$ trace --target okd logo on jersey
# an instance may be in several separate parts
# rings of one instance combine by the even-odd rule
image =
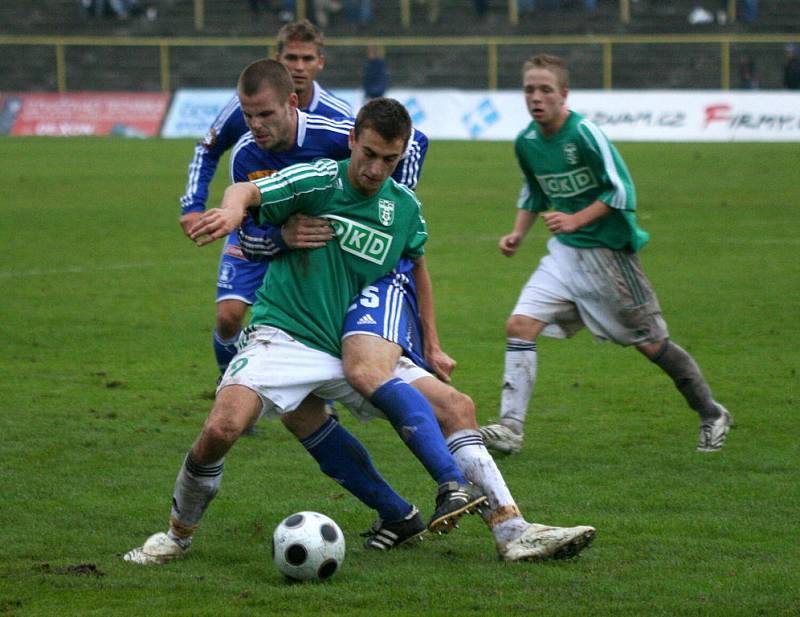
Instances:
[[[380,222],[385,226],[390,226],[393,222],[394,218],[395,202],[383,199],[378,199],[379,217]]]
[[[393,239],[390,235],[349,219],[333,215],[325,215],[331,222],[332,227],[342,249],[347,252],[374,263],[382,265],[387,258]],[[391,214],[393,217],[393,208]]]
[[[567,173],[537,176],[536,178],[543,190],[550,197],[570,197],[581,193],[589,189],[597,187],[599,185],[592,172],[588,167],[582,167]]]

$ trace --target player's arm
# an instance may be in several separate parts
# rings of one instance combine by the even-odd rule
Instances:
[[[557,234],[573,233],[580,228],[591,224],[603,217],[611,213],[613,209],[602,201],[598,200],[574,214],[556,211],[548,212],[541,214],[545,224],[552,233]]]
[[[259,189],[251,182],[238,182],[227,187],[223,195],[220,208],[211,209],[202,214],[200,218],[189,231],[189,237],[201,247],[226,236],[241,225],[250,207],[258,206],[261,202],[261,195]]]
[[[253,261],[269,261],[290,250],[320,248],[333,237],[333,230],[328,220],[320,217],[313,217],[300,213],[295,213],[281,226],[275,225],[257,226],[248,219],[240,227],[237,233],[241,249],[246,259]]]
[[[528,232],[534,223],[539,213],[529,208],[530,194],[529,185],[526,180],[520,192],[514,225],[511,233],[502,236],[499,241],[499,248],[502,254],[508,257],[512,256],[517,252]]]
[[[439,379],[448,383],[452,380],[450,376],[458,363],[442,350],[436,325],[432,283],[424,257],[418,257],[414,262],[412,273],[416,283],[416,293],[418,309],[424,344],[424,357]]]
[[[203,140],[196,145],[193,156],[188,168],[188,177],[184,195],[180,198],[181,212],[179,222],[184,233],[188,236],[190,230],[197,222],[204,211],[209,193],[209,187],[217,168],[221,156],[236,143],[239,138],[248,130],[239,107],[238,97],[234,96],[216,117]]]

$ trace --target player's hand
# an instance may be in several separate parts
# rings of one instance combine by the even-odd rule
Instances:
[[[456,361],[440,348],[436,348],[426,352],[426,360],[438,378],[445,383],[451,383],[451,374],[457,365]]]
[[[515,254],[521,244],[522,240],[521,234],[513,232],[500,238],[499,245],[499,249],[504,256],[510,257]]]
[[[181,215],[179,222],[184,234],[188,237],[190,237],[190,230],[201,217],[203,214],[203,212],[191,212]]]
[[[226,236],[240,225],[242,216],[232,209],[225,209],[216,208],[205,211],[197,222],[189,229],[189,237],[196,242],[197,246],[203,246]]]
[[[579,225],[576,224],[574,215],[561,212],[547,212],[542,214],[542,217],[549,230],[554,234],[561,234],[572,233],[579,229]]]
[[[324,246],[334,235],[332,227],[327,219],[316,217],[310,217],[300,213],[295,213],[284,224],[280,230],[284,241],[290,249],[317,248]]]

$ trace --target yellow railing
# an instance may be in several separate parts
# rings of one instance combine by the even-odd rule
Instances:
[[[486,89],[496,89],[498,84],[498,49],[505,45],[547,46],[551,45],[600,46],[602,53],[602,87],[611,90],[613,86],[615,49],[630,45],[647,45],[670,44],[678,45],[709,44],[718,45],[720,50],[719,88],[725,89],[731,88],[731,44],[783,44],[800,41],[800,34],[747,35],[720,34],[716,35],[627,35],[602,36],[586,35],[550,36],[456,37],[425,38],[419,37],[399,37],[327,38],[325,44],[329,47],[364,47],[370,45],[380,45],[386,49],[416,47],[475,47],[484,49],[487,60]],[[69,37],[0,35],[0,54],[3,46],[48,46],[53,48],[58,92],[68,92],[68,69],[65,50],[70,46],[121,47],[159,47],[160,84],[163,91],[170,91],[172,82],[170,71],[170,49],[184,47],[264,47],[267,56],[274,53],[275,39],[268,37],[230,38],[188,37],[143,37],[121,38],[75,36]],[[194,0],[201,5],[203,0]]]

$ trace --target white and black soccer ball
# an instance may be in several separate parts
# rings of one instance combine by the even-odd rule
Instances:
[[[288,516],[274,529],[272,545],[273,560],[278,570],[288,577],[297,580],[325,580],[333,576],[342,565],[345,555],[345,538],[339,526],[330,518],[320,513],[309,511],[302,511]]]

